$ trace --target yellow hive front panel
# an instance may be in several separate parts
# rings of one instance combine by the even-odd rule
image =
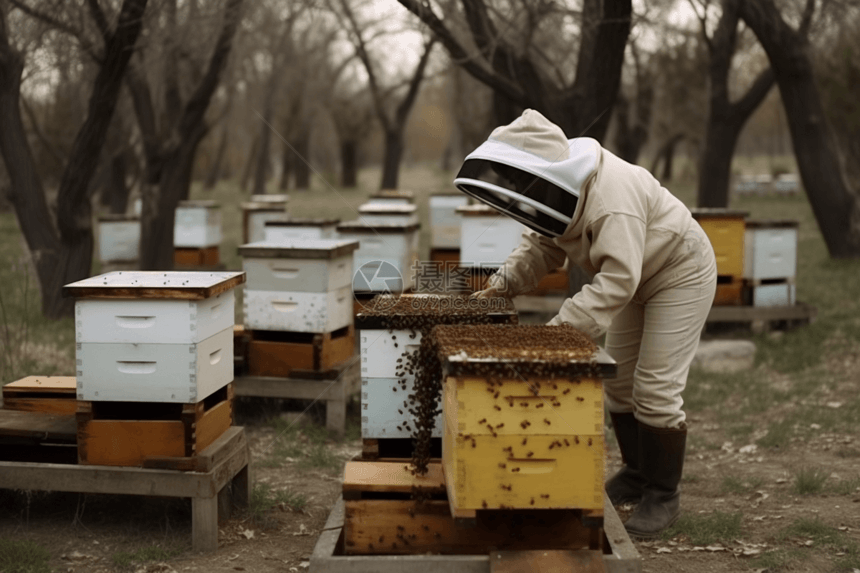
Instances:
[[[744,268],[744,250],[745,222],[742,217],[711,217],[700,219],[699,223],[708,236],[714,250],[717,264],[717,275],[726,275],[742,277]]]
[[[604,420],[602,383],[597,378],[582,378],[575,380],[502,380],[500,385],[479,377],[447,377],[444,388],[446,416],[458,434],[471,435],[539,435],[543,434],[562,435],[583,435],[602,434]]]
[[[509,509],[572,509],[603,510],[603,474],[604,444],[603,435],[505,435],[478,435],[470,436],[458,435],[451,424],[446,424],[443,440],[443,464],[450,504],[454,510]]]

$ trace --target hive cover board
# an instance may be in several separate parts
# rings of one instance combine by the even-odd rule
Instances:
[[[137,299],[142,298],[200,300],[212,297],[244,283],[246,273],[240,272],[116,271],[68,284],[63,287],[63,295],[79,298],[114,298]]]
[[[293,239],[285,241],[264,241],[246,244],[239,247],[239,253],[246,258],[281,258],[314,259],[335,258],[349,255],[359,248],[359,242],[351,240],[323,239]]]

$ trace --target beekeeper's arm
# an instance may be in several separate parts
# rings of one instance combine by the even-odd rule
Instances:
[[[505,296],[509,298],[532,291],[545,275],[563,265],[567,258],[565,252],[550,239],[527,228],[522,234],[521,243],[508,257],[503,265],[488,281],[487,289],[476,294],[481,297]]]
[[[565,301],[558,314],[548,324],[552,325],[569,324],[595,339],[605,333],[614,317],[626,306],[638,288],[643,261],[645,240],[645,222],[637,217],[627,214],[609,214],[597,220],[585,230],[593,237],[589,257],[592,264],[598,271],[589,285],[585,285],[577,294]]]

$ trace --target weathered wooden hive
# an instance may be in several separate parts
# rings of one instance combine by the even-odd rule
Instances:
[[[500,267],[509,255],[520,243],[522,232],[526,229],[521,223],[485,205],[469,205],[456,208],[456,213],[461,216],[460,249],[460,265],[466,267],[478,267],[491,268]]]
[[[384,293],[409,291],[414,285],[413,267],[418,259],[418,242],[420,225],[416,222],[405,224],[367,224],[360,220],[340,223],[337,227],[337,236],[343,240],[359,241],[359,247],[354,253],[353,265],[356,275],[353,287],[356,292],[373,292]]]
[[[252,195],[250,201],[241,203],[242,213],[242,235],[244,244],[266,240],[265,231],[265,225],[267,221],[277,220],[284,217],[287,211],[288,196],[283,194],[277,195]]]
[[[468,518],[481,509],[580,509],[588,516],[600,518],[604,507],[603,472],[604,452],[602,379],[616,375],[616,364],[585,335],[569,326],[477,326],[438,326],[431,332],[443,373],[443,464],[452,516]]]
[[[265,241],[277,243],[294,240],[336,239],[336,228],[340,220],[336,219],[310,218],[281,218],[265,221]]]
[[[423,337],[432,327],[442,324],[495,323],[516,324],[517,312],[509,301],[500,299],[481,305],[461,295],[404,294],[376,296],[355,318],[360,340],[362,391],[362,437],[379,439],[388,438],[410,438],[415,430],[415,414],[409,411],[417,410],[414,384],[416,373],[427,365],[421,364],[417,354]],[[436,419],[432,437],[442,438],[441,414]],[[430,407],[441,410],[441,405],[437,398]]]

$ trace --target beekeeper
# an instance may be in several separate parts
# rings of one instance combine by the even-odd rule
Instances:
[[[521,242],[477,297],[514,296],[531,291],[544,275],[570,262],[584,269],[593,280],[565,302],[549,325],[569,324],[596,339],[606,333],[605,348],[618,364],[618,377],[604,382],[606,403],[625,466],[606,483],[606,492],[613,504],[634,503],[638,504],[624,526],[633,537],[651,538],[674,523],[680,514],[679,483],[682,475],[687,431],[682,393],[716,289],[716,261],[709,240],[688,209],[644,168],[625,162],[590,138],[567,139],[562,130],[535,110],[527,110],[511,124],[496,128],[485,142],[468,155],[454,182],[458,189],[526,225]]]

